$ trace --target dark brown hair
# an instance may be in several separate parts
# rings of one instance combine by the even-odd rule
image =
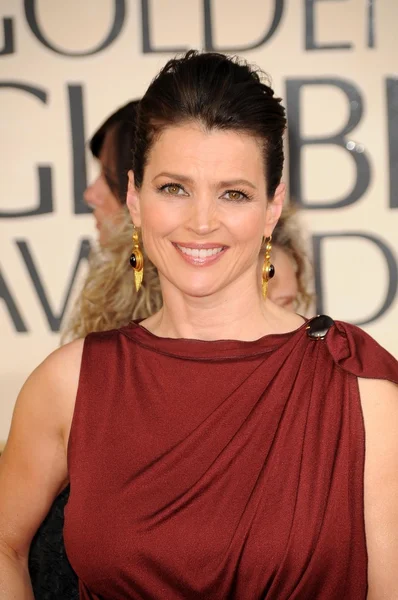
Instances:
[[[133,149],[137,112],[139,101],[135,100],[129,102],[118,109],[107,118],[93,135],[89,143],[90,150],[94,157],[99,158],[107,135],[111,133],[111,140],[115,177],[111,176],[108,172],[103,173],[109,187],[121,204],[125,204],[127,190],[128,178],[127,174],[131,167],[133,159]]]
[[[137,189],[141,186],[150,149],[156,138],[165,127],[191,121],[198,121],[207,129],[221,129],[247,132],[257,137],[263,146],[268,199],[272,199],[281,178],[284,160],[283,147],[283,135],[286,125],[285,111],[280,99],[275,97],[272,89],[266,82],[265,74],[240,59],[228,57],[219,53],[201,53],[191,50],[182,57],[170,60],[151,83],[140,103],[138,110],[133,167]]]

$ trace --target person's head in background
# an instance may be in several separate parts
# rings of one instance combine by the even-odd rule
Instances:
[[[99,175],[87,188],[84,194],[85,201],[93,210],[93,214],[99,234],[100,245],[105,243],[113,227],[118,221],[122,214],[122,209],[125,204],[128,180],[127,175],[132,163],[132,143],[136,121],[137,111],[139,100],[133,100],[121,107],[109,116],[92,136],[89,145],[92,155],[98,160],[100,167]]]
[[[280,218],[273,232],[272,239],[272,257],[271,261],[275,268],[275,275],[268,283],[268,296],[271,301],[289,310],[295,311],[299,310],[306,314],[314,299],[311,282],[312,278],[312,267],[306,251],[301,224],[297,217],[297,210],[286,204]]]
[[[92,155],[99,161],[100,169],[99,175],[87,188],[84,194],[85,201],[92,208],[98,231],[99,246],[91,250],[86,280],[62,332],[62,340],[67,340],[84,337],[90,332],[107,330],[124,325],[134,318],[148,316],[160,308],[162,303],[156,267],[147,259],[144,250],[145,280],[139,295],[135,293],[129,259],[131,252],[133,227],[126,206],[128,179],[128,172],[131,168],[134,145],[134,134],[139,100],[129,102],[118,109],[107,118],[92,136],[89,145]]]

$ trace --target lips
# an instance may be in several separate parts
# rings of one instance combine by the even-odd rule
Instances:
[[[227,249],[227,247],[222,245],[209,243],[205,244],[199,244],[173,243],[173,245],[182,257],[191,264],[203,266],[215,262]]]
[[[198,249],[199,248],[182,247],[178,245],[177,246],[182,253],[196,258],[208,258],[222,252],[223,248],[219,247],[206,249],[204,248]]]

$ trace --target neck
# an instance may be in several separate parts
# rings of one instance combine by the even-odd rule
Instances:
[[[162,281],[163,309],[145,321],[144,326],[154,334],[163,337],[210,340],[223,339],[230,339],[251,341],[270,333],[279,333],[281,329],[279,309],[270,302],[263,300],[260,289],[253,274],[246,273],[243,277],[236,281],[226,288],[214,294],[204,297],[187,296],[166,281]]]

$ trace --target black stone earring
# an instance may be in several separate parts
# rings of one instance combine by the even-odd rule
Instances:
[[[139,239],[138,234],[136,229],[134,227],[133,238],[133,251],[130,257],[130,264],[134,271],[134,275],[135,287],[137,293],[141,286],[143,278],[144,264],[143,255],[140,248],[139,243]]]

